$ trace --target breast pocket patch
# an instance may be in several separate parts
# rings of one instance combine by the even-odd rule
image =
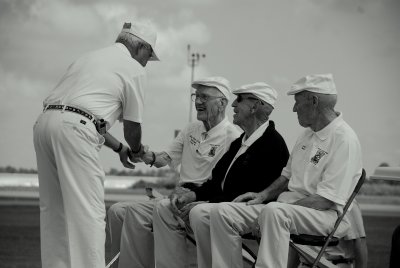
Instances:
[[[315,165],[317,165],[324,156],[328,154],[329,153],[325,151],[319,148],[318,148],[314,156],[312,156],[310,162]]]

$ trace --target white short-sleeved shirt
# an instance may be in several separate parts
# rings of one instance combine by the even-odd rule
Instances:
[[[337,211],[341,211],[347,200],[354,188],[362,172],[362,160],[361,147],[357,136],[350,126],[344,121],[340,113],[339,116],[323,129],[317,132],[307,129],[304,132],[298,139],[292,151],[286,167],[282,170],[282,175],[289,179],[288,187],[289,191],[283,193],[279,196],[278,201],[288,203],[292,203],[298,200],[311,195],[317,194],[335,203]]]
[[[142,122],[145,95],[144,88],[146,81],[146,74],[145,70],[136,60],[132,58],[128,50],[123,44],[116,43],[111,46],[86,54],[74,62],[69,68],[59,83],[45,100],[43,104],[62,104],[74,106],[78,108],[82,108],[91,113],[99,119],[101,118],[107,121],[108,129],[118,120],[124,119],[140,123]]]
[[[203,123],[201,122],[195,122],[188,125],[179,133],[166,152],[172,159],[170,166],[176,169],[180,164],[180,183],[184,183],[188,182],[200,184],[211,177],[211,172],[218,161],[225,153],[229,149],[231,142],[239,137],[241,132],[226,118],[207,132]]]

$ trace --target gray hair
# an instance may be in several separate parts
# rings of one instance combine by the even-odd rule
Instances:
[[[150,49],[151,49],[151,45],[134,35],[126,32],[121,32],[118,36],[115,42],[121,43],[125,45],[131,53],[131,55],[133,51],[136,52],[139,47],[144,46]]]
[[[256,119],[262,122],[266,122],[269,118],[269,117],[272,112],[274,108],[269,104],[261,100],[259,100],[260,104],[255,112],[255,115]]]

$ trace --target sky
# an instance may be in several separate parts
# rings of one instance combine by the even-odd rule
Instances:
[[[124,22],[133,21],[151,24],[158,32],[156,48],[161,61],[147,64],[148,84],[146,88],[145,113],[143,126],[143,142],[156,152],[165,149],[174,137],[174,131],[184,128],[189,119],[191,69],[188,64],[187,44],[191,44],[191,52],[205,54],[205,58],[201,58],[194,72],[195,78],[206,76],[225,76],[234,88],[253,82],[267,82],[279,92],[279,99],[270,119],[275,121],[277,130],[283,135],[291,151],[298,135],[304,130],[298,125],[296,114],[292,112],[294,97],[285,95],[292,84],[304,75],[316,73],[332,73],[338,90],[338,103],[336,107],[358,135],[363,151],[363,164],[370,175],[378,165],[385,162],[392,166],[400,165],[400,42],[400,1],[394,0],[157,0],[150,1],[62,0],[47,1],[39,0],[0,0],[0,166],[11,165],[15,167],[36,168],[35,152],[33,146],[32,127],[42,108],[42,102],[63,75],[68,65],[84,53],[110,45],[114,42]],[[124,169],[118,157],[113,151],[105,147],[101,150],[101,160],[106,172],[111,168]],[[109,132],[122,140],[122,124],[116,123]],[[137,164],[138,169],[149,169],[143,164]],[[228,117],[232,117],[232,108],[228,106]]]

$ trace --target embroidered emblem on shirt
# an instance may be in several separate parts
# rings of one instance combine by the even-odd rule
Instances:
[[[303,150],[307,149],[306,148],[306,146],[304,145],[300,148]]]
[[[329,153],[325,151],[319,148],[318,148],[316,153],[315,154],[311,159],[311,163],[314,163],[312,164],[317,165],[323,156],[327,155]]]
[[[211,148],[208,154],[208,156],[213,157],[214,157],[216,153],[216,149],[220,146],[218,145],[211,145]]]
[[[82,120],[80,120],[80,123],[84,125],[86,125],[86,121]]]
[[[197,146],[200,142],[200,141],[191,135],[190,136],[190,143],[195,146]]]

